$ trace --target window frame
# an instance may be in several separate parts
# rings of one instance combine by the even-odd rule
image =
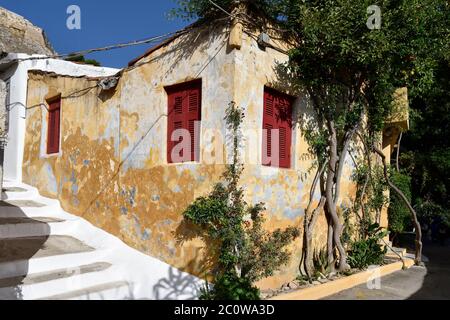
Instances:
[[[195,80],[189,81],[165,87],[167,95],[167,138],[166,142],[167,154],[167,164],[179,164],[200,161],[200,151],[202,112],[202,79],[197,79]],[[181,141],[172,141],[172,134],[177,129],[184,129],[189,131],[191,135],[191,155],[188,161],[180,162],[173,161],[171,152]],[[192,110],[191,100],[192,92],[197,92],[196,109]],[[176,100],[182,98],[181,105],[177,105]],[[181,113],[176,114],[175,110],[181,110]]]
[[[56,96],[46,100],[48,108],[47,113],[48,113],[47,118],[47,131],[46,150],[46,154],[50,156],[53,155],[58,155],[61,151],[61,129],[62,107],[62,102],[61,95]],[[52,115],[57,112],[58,113],[55,117],[56,122],[55,125],[52,125]],[[51,138],[52,137],[58,141],[53,141],[53,144],[50,144]],[[59,106],[54,107],[55,103]],[[56,124],[57,126],[57,131],[56,128]]]
[[[294,130],[293,121],[294,103],[297,98],[267,86],[264,86],[263,98],[262,141],[261,162],[264,167],[283,169],[293,169],[293,146],[295,141],[293,136]],[[280,156],[278,165],[273,164],[271,160],[272,154],[267,154],[272,150],[271,146],[272,132],[268,131],[267,127],[271,127],[271,130],[286,130],[285,136],[285,149],[281,148],[281,143],[279,143],[279,152]],[[280,115],[280,111],[277,107],[280,103],[275,100],[283,100],[281,104],[288,103],[283,106],[288,109]],[[268,113],[268,106],[267,102],[270,95],[273,99],[271,117]],[[284,158],[281,157],[282,149],[286,153]],[[280,120],[283,116],[285,119]],[[281,140],[281,136],[278,138]]]

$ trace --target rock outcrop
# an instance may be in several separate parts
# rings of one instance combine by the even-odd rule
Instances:
[[[55,52],[48,41],[43,30],[35,26],[30,22],[24,18],[10,11],[0,7],[0,55],[6,53],[20,53],[31,54],[54,55]]]

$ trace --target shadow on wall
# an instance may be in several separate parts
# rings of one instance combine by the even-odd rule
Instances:
[[[149,49],[143,56],[130,63],[129,69],[131,70],[147,64],[158,62],[160,61],[165,64],[170,63],[165,74],[165,78],[179,67],[179,62],[190,59],[197,51],[205,51],[213,46],[216,40],[223,36],[225,41],[216,48],[219,52],[228,42],[227,31],[229,27],[225,21],[217,24],[193,24],[188,32],[178,37],[171,38],[162,44]],[[192,72],[189,76],[190,80],[198,78],[206,67],[208,66],[218,53],[216,50],[212,55],[195,67],[191,68]],[[162,47],[169,44],[172,40],[177,38],[177,45],[172,47],[166,51],[158,52]],[[232,49],[227,47],[227,53]],[[153,56],[149,59],[145,57]],[[159,54],[154,54],[156,51]],[[178,79],[184,81],[185,79]]]
[[[29,201],[13,201],[6,200],[0,202],[0,300],[22,300],[23,296],[20,287],[24,282],[29,272],[29,261],[32,257],[39,256],[43,254],[42,250],[45,246],[50,234],[50,226],[46,223],[44,219],[37,218],[33,219],[28,217],[19,207],[31,207],[37,205]],[[31,233],[22,233],[22,231],[26,231]]]
[[[210,276],[218,270],[218,264],[217,264],[219,257],[220,249],[217,242],[210,237],[205,230],[203,230],[198,226],[190,222],[183,219],[178,226],[175,232],[175,237],[178,246],[182,247],[185,243],[200,239],[203,246],[195,249],[194,259],[189,262],[184,269],[184,271],[193,274],[199,275],[206,279],[210,279]]]
[[[195,300],[199,296],[200,290],[197,278],[191,275],[186,274],[179,270],[171,267],[168,272],[167,278],[161,280],[154,286],[153,291],[156,300]]]

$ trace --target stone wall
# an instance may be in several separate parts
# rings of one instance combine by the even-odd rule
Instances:
[[[0,53],[4,52],[9,53],[19,53],[34,54],[51,55],[55,54],[45,35],[41,29],[35,26],[30,22],[24,18],[1,7],[0,8]]]

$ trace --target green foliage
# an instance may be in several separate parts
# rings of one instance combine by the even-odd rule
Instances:
[[[287,18],[284,23],[286,28],[292,30],[295,39],[301,39],[301,43],[291,51],[290,69],[310,92],[317,92],[316,105],[325,116],[329,115],[345,127],[360,119],[359,110],[363,105],[367,107],[369,125],[373,131],[381,130],[385,118],[390,114],[392,107],[392,95],[395,89],[401,86],[409,86],[412,93],[419,94],[432,86],[436,57],[441,56],[449,44],[444,40],[449,33],[447,26],[449,7],[445,0],[434,0],[380,1],[376,3],[382,9],[382,26],[380,30],[369,30],[366,25],[367,17],[367,8],[374,3],[369,0],[349,0],[325,1],[283,1],[293,3],[285,14]],[[365,83],[364,97],[354,91],[360,83]]]
[[[299,232],[297,228],[290,227],[284,230],[277,229],[273,232],[269,232],[264,229],[263,225],[265,221],[264,217],[260,214],[261,208],[257,206],[249,209],[252,221],[251,226],[246,228],[246,232],[248,239],[243,255],[245,259],[242,270],[243,274],[252,281],[256,281],[274,275],[274,273],[279,267],[287,264],[290,257],[290,252],[285,249],[293,240],[299,236]]]
[[[356,215],[359,217],[356,221],[356,228],[350,222],[350,217],[347,217],[348,222],[344,224],[346,233],[347,229],[354,230],[352,236],[354,237],[347,236],[347,243],[354,239],[364,239],[367,235],[367,231],[369,228],[377,219],[381,214],[381,210],[387,204],[388,198],[384,195],[387,188],[381,166],[375,165],[371,170],[369,167],[364,161],[357,166],[352,175],[352,179],[355,183],[357,187],[354,203],[352,209],[348,214],[349,216]]]
[[[381,0],[376,2],[382,13],[382,25],[380,30],[370,30],[366,24],[368,17],[367,8],[375,3],[371,0],[244,0],[252,9],[267,14],[276,24],[276,28],[286,30],[279,34],[295,46],[289,53],[290,59],[284,68],[294,81],[291,85],[302,88],[308,95],[314,107],[314,115],[307,126],[306,137],[312,150],[317,154],[321,165],[330,159],[331,142],[330,122],[335,125],[338,155],[343,151],[343,142],[362,121],[365,113],[368,130],[372,143],[376,132],[381,131],[386,125],[385,121],[393,111],[393,94],[398,87],[408,87],[410,98],[415,101],[423,130],[417,138],[418,145],[410,149],[415,151],[410,158],[411,168],[413,172],[413,196],[425,203],[432,202],[445,209],[450,207],[447,192],[449,187],[448,170],[448,117],[449,113],[448,94],[448,59],[450,55],[450,30],[447,25],[450,20],[450,3],[445,0]],[[210,19],[227,16],[207,0],[179,0],[178,16],[189,19]],[[367,257],[372,250],[377,251],[374,242],[367,243],[364,233],[369,231],[370,218],[364,217],[361,243],[354,244],[355,256]],[[367,211],[379,208],[384,201],[381,193],[382,187],[376,184],[377,179],[373,178],[372,195],[376,196],[368,205]],[[214,0],[225,9],[230,11],[235,2],[230,0]],[[428,110],[429,105],[435,106],[433,111]],[[444,141],[445,148],[437,146]],[[443,68],[439,62],[446,61]]]
[[[377,165],[370,169],[367,164],[363,163],[357,167],[352,176],[353,180],[358,186],[356,197],[358,198],[362,196],[368,197],[367,198],[365,203],[367,212],[376,212],[380,211],[385,204],[387,200],[384,194],[387,188],[385,181],[384,183],[383,169],[381,166]],[[367,184],[365,190],[362,189],[366,183],[367,178]],[[363,196],[363,190],[365,193]]]
[[[449,125],[450,121],[450,58],[439,60],[437,69],[436,82],[435,86],[420,97],[413,97],[410,106],[411,130],[404,137],[402,143],[402,151],[400,159],[400,165],[411,178],[411,191],[412,201],[420,220],[429,223],[435,218],[441,218],[450,227],[449,221],[450,209],[450,178],[448,174],[450,170],[450,129]]]
[[[221,11],[217,8],[212,5],[209,1],[205,0],[174,0],[177,4],[177,8],[172,9],[169,14],[170,17],[179,18],[186,20],[191,20],[208,17],[215,17],[219,15]],[[224,8],[229,8],[233,0],[218,0],[213,2],[215,2],[219,5]]]
[[[396,234],[401,233],[407,229],[411,227],[411,214],[408,208],[404,203],[402,199],[398,196],[396,192],[391,192],[390,203],[388,211],[389,229],[392,233]],[[401,190],[410,202],[411,200],[411,178],[407,175],[395,171],[391,173],[390,178],[393,184]]]
[[[169,12],[169,17],[176,18],[180,18],[184,20],[207,19],[211,19],[223,16],[227,17],[227,15],[220,9],[215,6],[208,0],[175,0],[178,6]],[[251,10],[261,12],[271,17],[281,17],[285,4],[283,1],[275,0],[214,0],[216,4],[228,12],[231,13],[233,9],[239,2],[247,4]]]
[[[254,287],[249,279],[245,277],[238,277],[235,272],[228,271],[218,276],[215,282],[215,284],[211,289],[209,286],[203,289],[201,293],[200,300],[249,300],[251,301],[260,300],[260,292],[258,288]]]
[[[210,299],[254,299],[258,297],[258,290],[253,287],[252,283],[265,277],[272,276],[276,270],[288,262],[290,253],[286,247],[300,234],[296,228],[279,229],[272,232],[266,231],[263,226],[265,219],[262,213],[265,209],[263,204],[249,205],[245,202],[243,189],[239,185],[240,176],[243,170],[239,157],[240,127],[244,115],[241,109],[231,103],[226,113],[226,120],[229,128],[233,134],[233,162],[227,166],[223,177],[223,181],[215,185],[212,192],[208,196],[198,198],[184,211],[184,219],[200,228],[203,237],[207,243],[217,243],[217,246],[210,246],[212,256],[218,256],[218,268],[214,275],[215,279],[213,289],[204,291],[202,297]]]
[[[421,203],[419,199],[416,208],[417,206],[417,213],[420,220],[430,225],[434,220],[438,220],[443,222],[449,229],[450,227],[450,211],[435,203],[431,201],[427,202],[422,202]]]
[[[84,59],[86,58],[82,55],[77,55],[79,56],[70,56],[65,59],[66,61],[77,62],[89,65],[97,66],[101,66],[101,64],[99,61],[92,59]]]
[[[380,240],[387,236],[387,231],[383,230],[378,224],[371,224],[367,230],[367,237],[361,240],[356,241],[352,243],[349,253],[348,261],[351,267],[359,269],[364,269],[371,265],[378,265],[382,264],[388,248],[382,246],[380,243]]]

